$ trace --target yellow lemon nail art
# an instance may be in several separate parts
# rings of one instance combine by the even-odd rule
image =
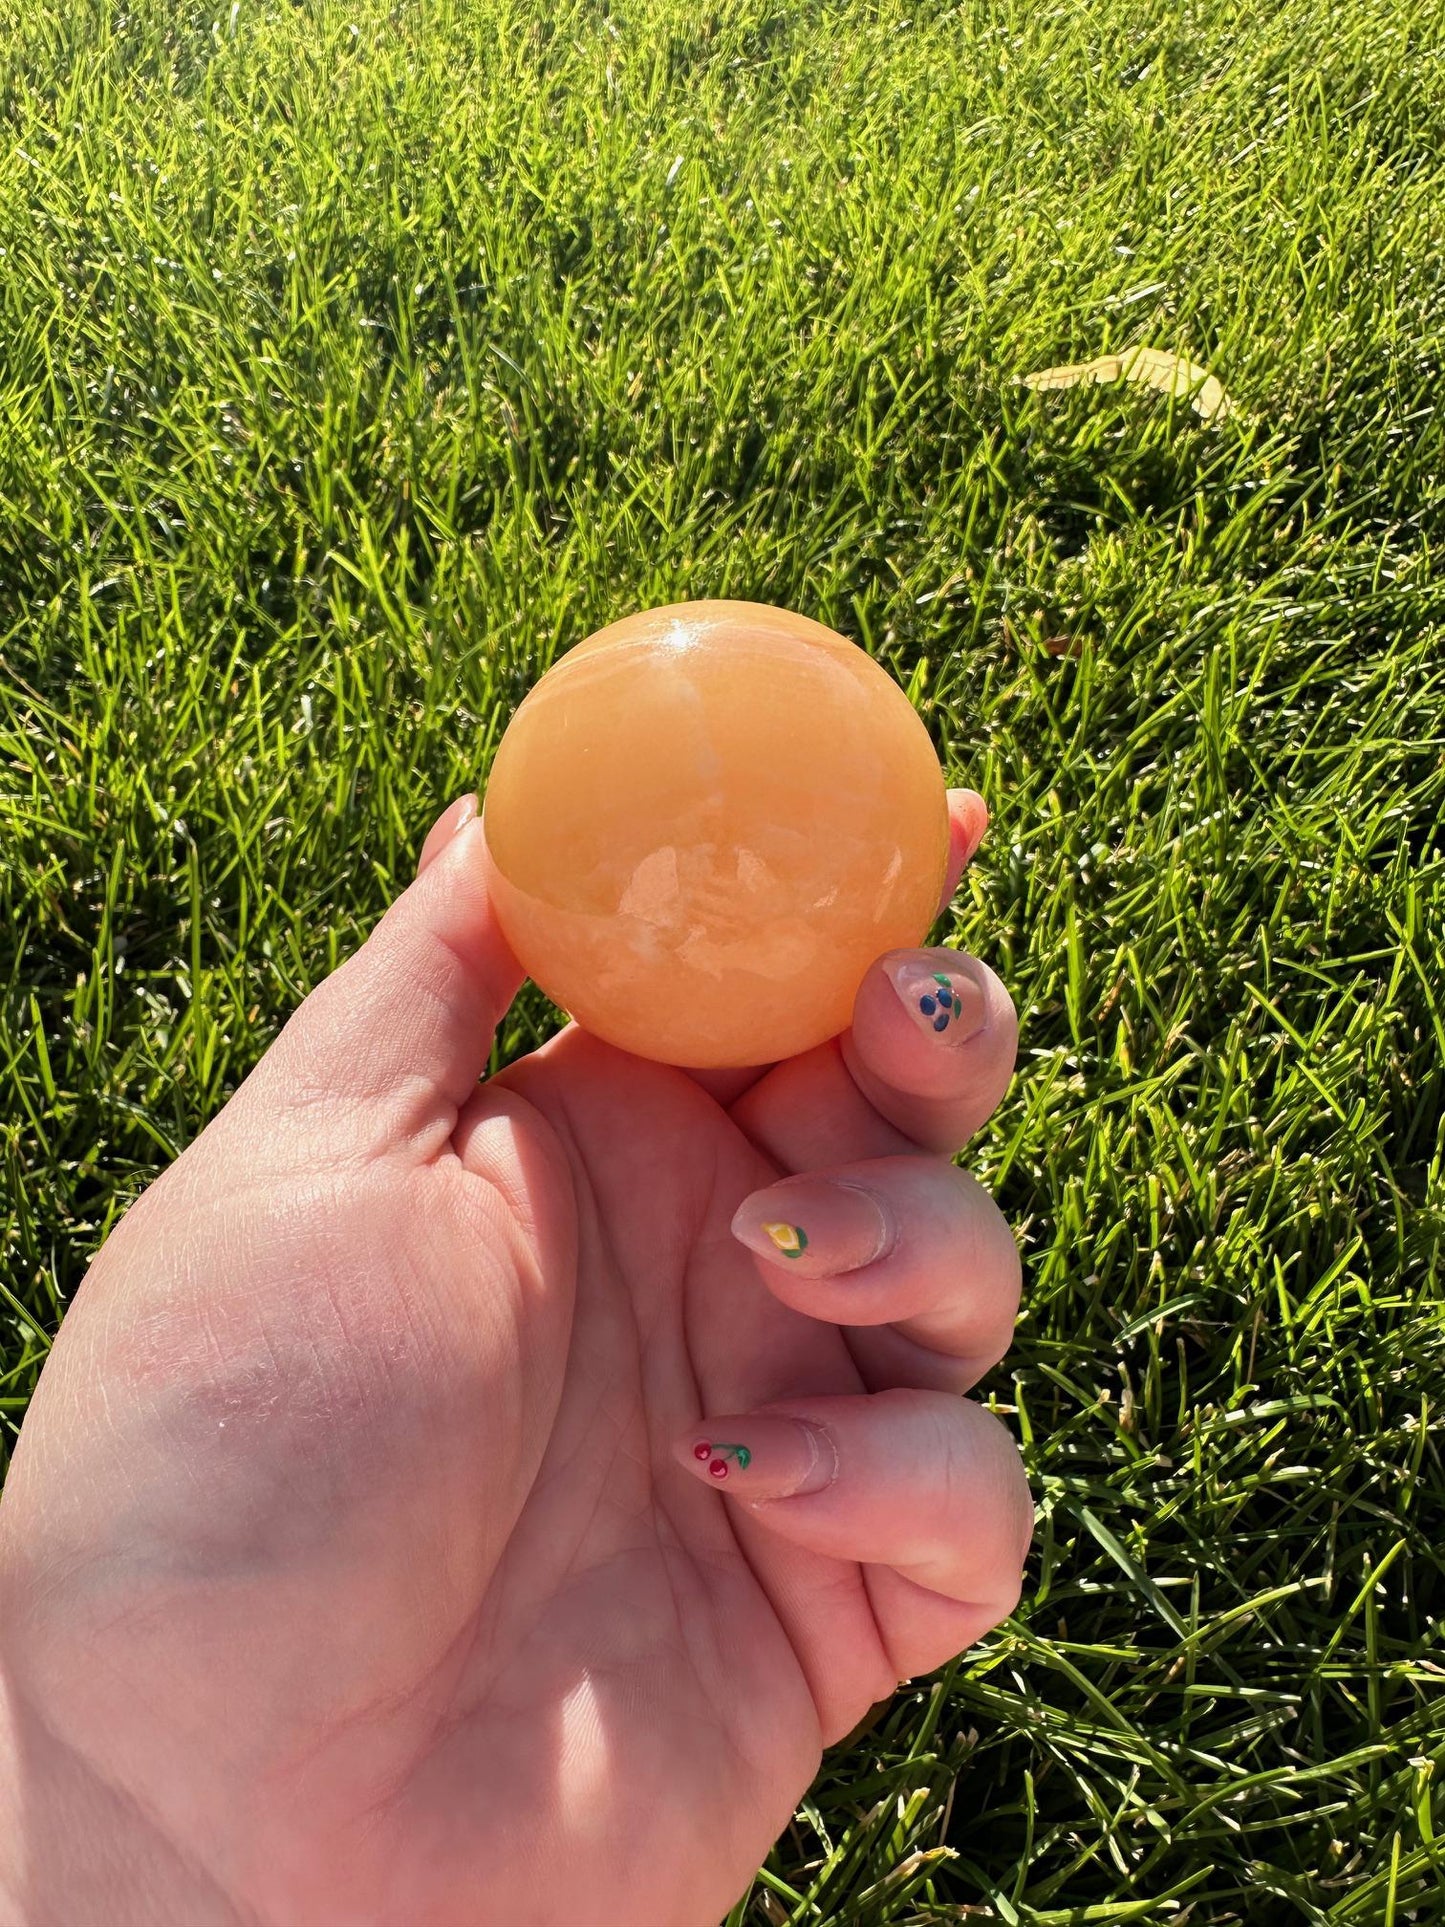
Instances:
[[[781,1222],[764,1223],[762,1229],[781,1253],[790,1258],[798,1257],[808,1244],[807,1236],[801,1227]]]

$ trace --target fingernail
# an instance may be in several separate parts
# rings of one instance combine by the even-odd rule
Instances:
[[[811,1279],[856,1270],[881,1258],[894,1244],[895,1228],[885,1205],[869,1191],[848,1182],[809,1176],[785,1181],[748,1197],[732,1218],[732,1234],[763,1258]]]
[[[438,816],[427,833],[417,860],[417,875],[423,875],[451,845],[477,814],[478,800],[475,794],[470,793],[455,801]]]
[[[933,959],[907,956],[886,961],[883,967],[906,1010],[921,1029],[951,1045],[963,1043],[981,1032],[988,1018],[984,991],[962,962],[939,965]]]
[[[831,1434],[815,1423],[792,1418],[754,1415],[738,1419],[720,1418],[678,1440],[674,1446],[675,1457],[700,1481],[749,1500],[784,1498],[818,1492],[832,1484],[838,1473],[838,1455]]]
[[[950,883],[956,865],[960,874],[973,859],[986,834],[990,819],[986,801],[977,792],[965,789],[950,790],[950,856],[937,914],[942,915],[948,908],[957,888],[957,879]]]

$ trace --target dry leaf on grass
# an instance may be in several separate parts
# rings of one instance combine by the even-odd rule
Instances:
[[[1195,412],[1205,421],[1216,421],[1237,412],[1237,406],[1216,377],[1208,369],[1182,356],[1149,347],[1136,347],[1114,355],[1103,356],[1087,362],[1054,367],[1023,377],[1024,385],[1032,390],[1065,389],[1086,384],[1107,384],[1122,380],[1145,385],[1175,398],[1188,398]]]

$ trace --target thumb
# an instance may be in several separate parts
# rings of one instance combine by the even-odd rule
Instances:
[[[427,839],[418,876],[386,912],[362,948],[309,996],[286,1027],[267,1068],[288,1081],[292,1096],[381,1111],[395,1135],[411,1135],[439,1122],[439,1113],[455,1113],[477,1083],[487,1063],[493,1035],[524,975],[501,932],[488,891],[484,831],[472,798],[463,798],[446,812]]]

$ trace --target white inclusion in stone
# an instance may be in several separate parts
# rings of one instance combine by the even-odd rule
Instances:
[[[875,921],[881,919],[885,913],[896,883],[901,874],[903,865],[902,853],[896,846],[880,885],[873,912]]]
[[[619,900],[618,911],[652,924],[667,925],[678,919],[680,890],[677,849],[672,846],[664,846],[653,851],[636,866]]]
[[[754,852],[745,848],[740,848],[737,853],[737,873],[738,881],[743,890],[750,894],[758,894],[774,885],[772,874],[766,862]]]

